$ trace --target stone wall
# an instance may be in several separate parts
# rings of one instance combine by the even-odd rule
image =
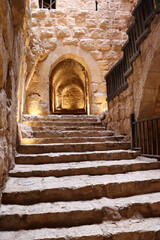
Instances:
[[[77,0],[71,1],[67,1],[57,0],[56,9],[49,10],[47,9],[39,9],[38,0],[31,0],[32,13],[32,22],[30,47],[28,49],[28,73],[26,83],[26,99],[29,99],[27,94],[31,94],[29,89],[33,89],[32,95],[38,94],[40,96],[39,103],[43,103],[44,109],[41,114],[49,113],[49,93],[48,89],[49,81],[49,75],[58,58],[61,60],[61,58],[66,58],[66,54],[72,54],[73,59],[78,58],[88,70],[88,74],[90,75],[90,105],[92,114],[98,114],[106,109],[106,84],[104,78],[104,76],[107,72],[121,56],[121,48],[126,38],[126,34],[125,32],[131,15],[131,11],[136,1],[122,0],[110,1],[98,0],[98,12],[95,8],[95,0],[81,1]],[[52,54],[52,61],[48,62],[48,60]],[[46,69],[46,62],[50,66]],[[36,107],[42,109],[41,105]],[[41,73],[41,69],[43,69],[44,73]],[[36,89],[32,88],[36,85]]]
[[[160,32],[160,16],[157,16],[152,24],[151,23],[150,33],[140,47],[141,53],[140,55],[133,64],[133,73],[127,80],[128,84],[128,88],[109,102],[109,110],[105,112],[105,119],[103,123],[107,125],[107,129],[116,129],[117,133],[124,134],[130,134],[130,114],[134,113],[137,120],[154,117],[160,115],[160,70],[159,66],[160,60],[160,34],[156,34]],[[104,116],[100,116],[103,118]]]
[[[24,48],[22,47],[25,43],[24,39],[28,39],[25,35],[25,26],[22,22],[25,14],[27,19],[26,8],[26,2],[21,0],[2,0],[0,3],[0,204],[1,202],[1,190],[5,183],[8,174],[8,170],[13,167],[14,161],[15,152],[16,144],[16,116],[17,108],[16,110],[17,100],[17,91],[19,76],[19,71],[22,60],[24,54],[23,52]]]

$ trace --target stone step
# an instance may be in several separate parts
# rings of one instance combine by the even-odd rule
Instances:
[[[86,225],[76,227],[66,228],[53,228],[51,229],[45,228],[33,230],[25,230],[5,232],[0,232],[0,240],[11,240],[13,239],[20,240],[75,240],[114,240],[160,240],[160,218],[159,217],[155,218],[150,218],[142,219],[144,218],[136,219],[127,219],[119,221],[106,221],[100,224]]]
[[[117,149],[128,149],[130,148],[130,144],[129,142],[115,141],[107,141],[105,142],[95,142],[75,143],[60,143],[48,144],[44,144],[24,145],[19,145],[17,149],[18,153],[29,154],[50,153],[57,152],[76,152],[95,151],[101,151]]]
[[[160,193],[153,193],[149,194],[134,196],[126,198],[118,198],[114,199],[102,198],[98,200],[84,201],[67,202],[47,203],[42,203],[31,205],[1,205],[0,231],[12,231],[24,229],[56,228],[59,227],[71,227],[76,226],[93,224],[100,223],[107,220],[117,221],[128,218],[131,218],[137,214],[142,217],[160,217]]]
[[[42,177],[22,178],[9,178],[3,191],[2,202],[4,204],[13,204],[28,205],[43,202],[69,201],[88,200],[96,199],[104,197],[110,198],[125,197],[142,194],[157,192],[160,190],[160,170],[151,170],[149,171],[139,171],[122,174],[95,176],[82,175],[80,176],[70,176],[58,178],[52,177],[48,177],[40,178]]]
[[[50,121],[55,120],[60,121],[64,121],[64,120],[69,122],[70,121],[99,121],[98,117],[94,115],[52,115],[40,116],[36,115],[38,116],[30,115],[23,115],[23,119],[21,120],[29,122],[38,121]]]
[[[89,125],[93,125],[102,126],[102,123],[101,122],[97,120],[92,120],[91,122],[91,118],[89,122],[88,119],[81,121],[77,119],[77,121],[73,120],[72,121],[68,121],[68,119],[64,120],[54,120],[50,121],[52,120],[40,121],[31,121],[33,122],[27,121],[23,121],[22,124],[25,124],[32,127],[41,126],[56,126],[54,125],[61,126],[78,126],[85,125],[85,126]]]
[[[57,143],[63,143],[61,142],[68,143],[72,143],[89,142],[97,142],[114,141],[120,141],[125,139],[125,137],[123,136],[111,136],[105,137],[107,136],[104,136],[100,137],[61,137],[43,138],[24,138],[21,140],[21,144],[40,144]]]
[[[92,126],[86,126],[81,123],[81,126],[71,126],[73,125],[69,126],[68,125],[64,126],[60,126],[54,125],[56,126],[36,126],[31,127],[33,131],[51,131],[55,130],[64,131],[76,130],[77,131],[84,130],[88,131],[91,130],[102,131],[100,130],[104,131],[105,129],[106,128],[102,126],[98,126],[94,125],[96,126],[90,125]]]
[[[156,159],[152,159],[141,157],[137,157],[136,159],[132,160],[125,160],[103,161],[93,161],[65,163],[55,164],[30,165],[19,165],[17,164],[14,169],[10,171],[10,176],[13,177],[47,177],[51,176],[60,177],[66,176],[81,175],[95,175],[112,174],[129,172],[134,171],[140,171],[152,169],[156,169],[160,168],[160,161],[159,163]]]
[[[111,150],[109,151],[102,151],[82,152],[77,152],[71,153],[69,152],[41,154],[17,154],[15,160],[17,165],[18,164],[41,164],[54,163],[58,163],[86,161],[91,161],[98,160],[96,161],[105,160],[109,160],[132,159],[136,158],[140,153],[138,151],[124,150]]]
[[[50,131],[46,130],[47,131],[43,130],[44,131],[40,130],[42,131],[34,131],[33,133],[33,137],[38,138],[44,138],[61,137],[97,137],[108,136],[112,136],[114,135],[113,131],[105,131],[89,130],[91,131],[85,130],[78,130],[67,131],[63,130],[59,131],[53,130]],[[22,135],[23,137],[23,132]]]
[[[102,126],[101,122],[93,121],[95,122],[86,120],[85,122],[79,121],[74,122],[68,121],[70,122],[66,121],[38,121],[28,122],[24,122],[22,123],[32,127],[41,127],[44,126],[42,127],[52,126],[50,127],[59,126],[76,126],[80,127],[84,125],[87,126]]]

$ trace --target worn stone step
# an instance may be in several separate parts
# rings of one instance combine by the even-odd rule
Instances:
[[[52,127],[57,126],[79,126],[81,127],[82,125],[89,126],[102,126],[101,122],[95,121],[88,121],[88,120],[81,122],[83,121],[66,121],[68,120],[64,121],[57,121],[53,120],[55,121],[38,121],[28,122],[24,122],[22,123],[32,127],[43,127],[41,126],[45,127],[50,126]]]
[[[43,138],[24,138],[21,140],[21,144],[40,144],[57,143],[63,143],[61,142],[68,143],[72,143],[89,142],[104,142],[108,140],[109,141],[120,141],[125,139],[125,137],[123,136],[109,136],[107,137],[104,136],[100,137],[61,137]]]
[[[83,130],[93,130],[102,131],[100,130],[104,131],[106,129],[104,128],[106,127],[93,125],[89,126],[90,125],[86,126],[81,123],[81,126],[71,126],[73,125],[69,126],[68,125],[64,126],[56,126],[58,125],[52,126],[35,126],[31,127],[33,131],[43,131],[41,130],[50,131],[57,130],[61,131],[68,130],[66,131],[75,130],[80,130],[78,131]]]
[[[52,228],[59,227],[68,227],[84,225],[90,224],[101,223],[105,220],[112,220],[114,221],[132,217],[136,215],[136,214],[142,217],[160,217],[160,193],[152,193],[149,194],[134,196],[126,198],[121,198],[113,199],[103,198],[98,200],[84,201],[68,202],[46,203],[42,203],[31,205],[1,205],[0,231],[11,231],[25,229]]]
[[[19,240],[48,240],[88,240],[128,240],[160,240],[160,218],[158,217],[156,218],[149,218],[145,219],[141,218],[139,219],[129,219],[118,221],[106,221],[100,224],[86,225],[76,227],[66,228],[55,228],[51,229],[45,228],[33,230],[10,231],[8,232],[0,232],[0,240],[10,240],[14,239]]]
[[[34,131],[32,135],[30,136],[37,138],[42,138],[47,137],[45,138],[60,137],[97,137],[108,136],[112,136],[114,135],[113,131],[105,131],[89,130],[91,131],[86,130],[74,131],[76,130],[68,131],[63,131],[65,130],[58,131],[54,130],[48,131],[49,130],[44,130],[42,131]],[[23,132],[22,135],[23,137]]]
[[[129,142],[115,141],[107,141],[105,142],[95,142],[75,143],[60,143],[48,144],[44,144],[24,145],[19,145],[17,149],[17,150],[19,153],[30,154],[47,153],[60,152],[76,152],[95,151],[102,151],[116,149],[128,149],[130,148],[130,144]]]
[[[64,176],[81,175],[95,175],[112,174],[129,172],[134,171],[140,171],[152,169],[156,169],[160,168],[160,161],[159,163],[156,159],[152,159],[141,157],[137,157],[136,159],[132,160],[125,160],[103,161],[97,161],[75,162],[67,163],[53,164],[31,165],[19,165],[17,164],[14,169],[9,172],[11,173],[9,173],[11,177],[47,177],[51,176],[60,177]]]
[[[5,204],[16,204],[25,205],[43,202],[67,201],[88,200],[100,198],[105,197],[111,198],[132,196],[133,195],[144,194],[148,193],[157,192],[160,190],[160,173],[159,168],[158,170],[142,171],[131,172],[123,174],[106,175],[98,176],[90,176],[86,175],[76,176],[70,176],[58,178],[54,177],[47,177],[43,178],[39,177],[25,178],[14,178],[10,177],[7,182],[5,188],[3,192],[2,201]]]
[[[76,152],[72,153],[68,152],[57,153],[35,154],[17,154],[15,158],[16,164],[41,164],[54,163],[77,162],[82,161],[105,160],[109,160],[132,159],[136,158],[140,153],[138,151],[124,150],[112,150],[108,151],[102,151],[82,152]]]
[[[25,115],[27,114],[23,115],[23,119],[21,120],[26,121],[30,121],[28,122],[37,121],[53,121],[51,120],[63,121],[65,120],[69,122],[70,121],[99,121],[98,117],[94,115],[66,115],[68,114],[60,115],[50,115],[42,116],[36,115],[38,116],[32,115]]]

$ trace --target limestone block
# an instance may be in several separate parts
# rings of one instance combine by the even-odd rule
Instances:
[[[59,26],[56,28],[57,38],[63,38],[71,36],[70,35],[70,31],[68,27],[64,26]]]
[[[9,57],[6,49],[4,43],[4,39],[2,35],[0,33],[0,89],[3,88],[4,84],[5,84],[7,75],[8,59]]]
[[[132,18],[130,14],[130,11],[115,11],[115,20],[119,20],[124,19],[128,21],[131,17]]]
[[[100,28],[102,28],[104,30],[109,29],[111,24],[110,25],[110,21],[107,19],[102,19],[100,22]]]
[[[118,52],[119,51],[120,52],[122,48],[124,41],[119,40],[115,40],[114,42],[113,40],[113,44],[112,47],[113,51],[117,51]]]
[[[95,2],[93,1],[87,1],[86,0],[85,5],[84,7],[88,10],[92,10],[95,11]]]
[[[92,86],[92,90],[95,94],[97,92],[99,88],[99,84],[95,83],[93,83]]]
[[[110,11],[111,10],[114,11],[112,10],[117,11],[119,10],[119,9],[118,5],[121,3],[118,2],[109,2],[109,6],[108,6]]]
[[[104,66],[108,65],[109,62],[106,60],[99,60],[98,63],[100,66]]]
[[[101,51],[92,51],[91,53],[95,60],[102,60],[103,59],[103,55]]]
[[[31,3],[31,7],[32,9],[36,9],[39,8],[38,1],[34,0],[32,0]]]
[[[102,113],[102,109],[101,104],[93,104],[93,113],[97,115]]]
[[[38,22],[36,18],[32,18],[31,22],[32,26],[32,27],[36,27],[38,24]]]
[[[47,27],[54,27],[56,22],[55,19],[49,19],[49,18],[44,21],[44,26]]]
[[[32,11],[32,18],[36,18],[38,20],[44,21],[44,20],[46,16],[47,11],[46,13],[46,11],[42,9],[37,9],[39,10]]]
[[[75,26],[75,18],[71,17],[68,17],[67,20],[67,26],[70,26],[71,28]]]
[[[52,38],[53,36],[53,32],[47,30],[49,29],[45,28],[41,30],[41,34],[40,37],[42,41],[44,38]]]
[[[4,142],[0,141],[0,188],[2,186],[2,182],[4,169],[4,154],[3,147],[3,143]]]
[[[112,28],[115,29],[120,29],[120,30],[124,29],[125,30],[127,26],[127,25],[126,21],[121,19],[122,20],[113,20],[112,23]]]
[[[97,21],[94,19],[87,19],[86,21],[88,29],[89,28],[96,28],[97,24]]]
[[[58,17],[57,20],[57,25],[59,25],[66,26],[67,24],[67,18],[62,16],[60,17]]]
[[[7,125],[6,118],[7,118],[7,114],[6,99],[6,94],[3,89],[0,93],[0,130],[1,128],[6,129]]]
[[[75,14],[75,22],[77,23],[81,23],[86,21],[86,16],[87,18],[88,11],[80,11],[79,14],[78,12],[76,16]]]
[[[88,39],[82,39],[80,42],[80,44],[81,48],[82,48],[87,51],[94,50],[94,40]]]
[[[74,38],[66,38],[65,40],[64,38],[63,45],[73,45],[77,46],[78,44],[78,40]]]
[[[107,94],[106,93],[106,82],[102,82],[99,87],[99,88],[98,92],[103,93]]]
[[[87,30],[85,27],[76,27],[74,28],[73,29],[73,36],[74,38],[78,38],[84,36],[86,34]]]
[[[45,49],[50,50],[52,51],[56,49],[57,45],[57,39],[55,38],[49,38],[51,39],[46,39],[43,41],[45,48]]]
[[[105,11],[103,10],[109,10],[109,2],[100,2],[98,5],[98,9],[101,10]]]
[[[101,103],[106,102],[106,95],[102,95],[101,93],[101,95],[99,94],[97,95],[95,95],[94,100],[95,105],[96,104],[100,104]]]
[[[103,40],[104,36],[104,30],[100,28],[90,28],[89,31],[91,38],[96,39],[101,39],[102,38]]]
[[[108,71],[109,70],[109,66],[107,65],[102,65],[104,66],[100,66],[100,70],[103,71]]]
[[[121,30],[117,29],[110,29],[108,30],[109,32],[109,39],[112,40],[117,40],[115,39],[119,40],[122,40],[123,38],[122,39],[122,34]]]
[[[100,39],[102,40],[97,40],[97,44],[98,50],[107,51],[109,51],[111,48],[110,44],[110,40],[103,39],[105,40]]]

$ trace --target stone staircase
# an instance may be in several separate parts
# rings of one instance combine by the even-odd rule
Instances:
[[[107,131],[99,122],[95,116],[76,115],[64,116],[57,115],[44,117],[33,116],[35,117],[25,115],[22,124],[19,125],[19,133],[21,138],[21,142],[18,147],[15,161],[16,165],[14,169],[10,171],[10,176],[3,192],[2,203],[0,211],[0,240],[114,240],[160,240],[160,163],[155,159],[146,158],[139,156],[139,152],[129,150],[130,144],[125,140],[125,136],[115,136],[114,131]]]

